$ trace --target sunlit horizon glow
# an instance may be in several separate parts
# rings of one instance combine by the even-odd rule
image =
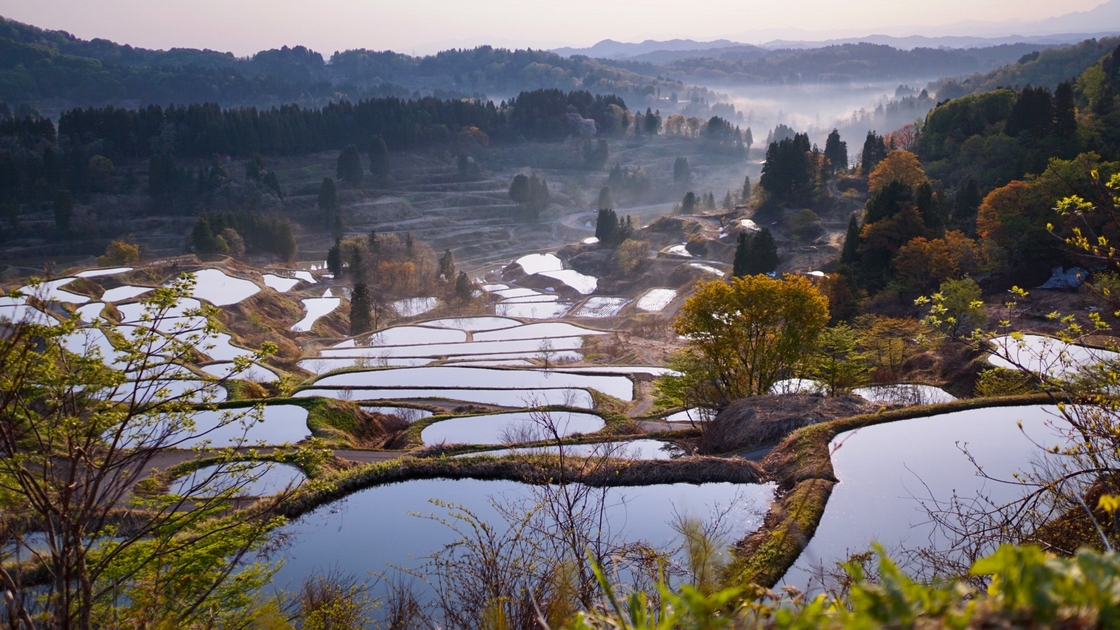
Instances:
[[[733,0],[704,0],[687,4],[662,0],[524,0],[518,3],[495,0],[422,0],[418,2],[386,2],[382,0],[330,0],[314,3],[285,0],[190,0],[103,0],[95,3],[88,0],[0,0],[0,16],[48,29],[63,30],[83,39],[101,38],[145,48],[205,48],[247,56],[264,49],[304,45],[328,57],[336,51],[360,48],[426,55],[449,48],[486,44],[520,48],[586,47],[604,39],[632,42],[678,38],[700,40],[727,39],[755,44],[775,39],[818,39],[872,35],[1002,35],[1039,30],[1032,22],[1096,7],[1101,0],[991,0],[981,3],[959,0],[934,2],[791,0],[782,3]],[[1102,30],[1120,25],[1101,25]]]

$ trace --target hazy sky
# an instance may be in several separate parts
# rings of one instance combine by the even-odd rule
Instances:
[[[606,38],[624,41],[679,38],[708,39],[725,38],[756,43],[781,36],[806,38],[869,35],[951,34],[935,27],[966,21],[996,22],[1013,17],[1027,22],[1095,7],[1102,0],[690,0],[187,0],[0,0],[0,15],[45,28],[66,30],[83,39],[100,37],[147,48],[194,47],[229,51],[242,55],[283,45],[303,44],[328,56],[335,50],[362,48],[427,54],[444,48],[488,43],[504,46],[546,48],[589,45]],[[956,34],[977,34],[976,25],[959,25],[949,30]]]

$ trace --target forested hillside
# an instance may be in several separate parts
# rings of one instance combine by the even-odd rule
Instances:
[[[1028,44],[1005,45],[984,49],[942,49],[920,48],[901,50],[885,45],[860,43],[830,46],[805,50],[748,51],[744,54],[732,49],[713,57],[694,57],[672,61],[663,65],[633,61],[608,62],[618,66],[641,72],[656,72],[677,80],[731,84],[842,83],[856,81],[902,79],[917,77],[936,77],[969,74],[1009,63],[1025,55],[1039,50],[1040,46]]]
[[[962,80],[950,79],[942,82],[937,88],[938,95],[942,100],[976,92],[990,91],[1002,87],[1046,86],[1052,90],[1061,82],[1078,76],[1120,44],[1120,38],[1089,39],[1073,46],[1052,48],[1025,54],[1015,62],[983,74],[975,74]]]
[[[335,54],[328,62],[320,54],[300,46],[263,51],[245,59],[209,50],[178,49],[151,51],[98,39],[86,42],[63,32],[44,30],[0,18],[0,100],[13,104],[28,103],[47,111],[94,105],[143,106],[154,104],[215,102],[224,106],[285,104],[320,105],[339,100],[378,97],[418,98],[424,94],[444,98],[487,95],[501,99],[530,89],[551,88],[638,97],[657,92],[657,88],[682,89],[681,84],[606,65],[590,59],[565,59],[551,52],[528,50],[513,51],[485,46],[469,50],[453,50],[422,58],[390,52],[355,50]]]
[[[1110,178],[1120,171],[1120,115],[1116,95],[1120,90],[1120,50],[1118,46],[1078,74],[1068,76],[1052,90],[1048,87],[1001,88],[944,101],[931,111],[922,124],[885,135],[868,134],[861,152],[861,173],[866,177],[870,195],[861,222],[850,225],[839,267],[834,303],[840,311],[856,295],[866,295],[878,306],[910,304],[915,296],[950,286],[960,297],[964,285],[945,285],[954,282],[972,283],[977,293],[1002,291],[1014,284],[1033,287],[1046,281],[1055,266],[1093,268],[1096,259],[1073,252],[1064,241],[1081,231],[1092,239],[1114,235],[1107,213],[1092,208],[1111,208]],[[821,194],[816,179],[801,177],[802,202],[811,202]],[[1055,213],[1059,200],[1074,195],[1087,205],[1074,213]],[[763,187],[785,172],[774,145],[775,160],[763,172]],[[779,185],[771,184],[770,198],[782,199]]]

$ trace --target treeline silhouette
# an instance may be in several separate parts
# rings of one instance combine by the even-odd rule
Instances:
[[[328,61],[319,53],[301,46],[265,50],[244,58],[216,51],[191,49],[147,50],[100,39],[82,40],[62,31],[49,31],[0,17],[0,99],[10,103],[30,103],[50,109],[94,105],[143,106],[148,104],[216,102],[224,106],[245,105],[268,106],[294,102],[307,105],[393,96],[406,99],[432,95],[438,98],[478,97],[488,93],[509,94],[533,88],[577,89],[636,98],[655,93],[657,89],[682,90],[683,84],[611,66],[590,58],[566,58],[544,50],[510,50],[488,46],[450,50],[428,56],[412,56],[388,51],[352,50],[335,53]]]
[[[620,131],[620,117],[627,108],[623,99],[613,96],[594,95],[585,91],[536,90],[499,104],[469,100],[379,98],[355,102],[345,101],[314,109],[291,105],[272,108],[223,108],[215,103],[162,107],[154,105],[134,110],[113,107],[78,109],[62,114],[57,130],[61,136],[86,142],[93,138],[104,142],[103,150],[112,158],[138,159],[164,152],[180,157],[203,158],[217,153],[235,156],[266,155],[292,155],[345,147],[353,143],[366,148],[375,137],[382,137],[390,150],[398,151],[454,141],[460,132],[476,127],[493,141],[560,140],[580,131],[579,122],[593,119],[597,131],[608,134]]]

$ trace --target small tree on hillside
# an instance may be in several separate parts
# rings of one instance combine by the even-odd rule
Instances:
[[[203,255],[207,255],[218,253],[219,249],[218,243],[211,229],[208,221],[205,215],[201,215],[197,220],[191,234],[191,245],[196,253]]]
[[[341,278],[343,271],[343,260],[340,240],[336,239],[335,243],[328,252],[326,259],[326,264],[328,269],[336,279]]]
[[[740,233],[733,266],[733,276],[738,277],[760,274],[767,274],[776,270],[779,261],[777,253],[777,246],[768,228],[764,227],[759,232],[752,234],[744,231]]]
[[[390,174],[390,156],[386,145],[382,136],[377,135],[372,139],[369,153],[370,165],[370,172],[374,176],[375,180],[382,181],[388,178]]]
[[[123,241],[115,240],[109,244],[104,255],[98,257],[98,264],[105,266],[115,266],[131,264],[140,260],[140,250],[138,245],[130,244]]]
[[[774,279],[761,275],[750,275],[726,281],[700,282],[693,296],[687,300],[674,324],[674,331],[687,340],[685,350],[671,357],[667,365],[676,372],[659,378],[657,389],[659,397],[667,406],[696,406],[708,408],[720,408],[737,399],[767,393],[774,382],[786,375],[809,355],[829,318],[827,300],[807,278],[796,276]]]
[[[835,174],[838,171],[846,171],[848,167],[848,156],[847,143],[841,140],[838,130],[834,129],[827,138],[825,147],[824,156],[828,161],[831,173]]]
[[[887,156],[887,148],[883,137],[878,135],[873,131],[869,131],[864,144],[861,154],[861,171],[864,176],[869,175],[879,163],[883,159]]]
[[[614,209],[614,202],[611,189],[609,186],[605,186],[600,189],[598,204],[598,209],[601,211],[607,209]]]
[[[450,281],[455,275],[455,266],[453,254],[448,248],[440,259],[439,264],[439,268],[438,275],[445,281]]]
[[[855,215],[851,215],[846,232],[840,259],[840,264],[854,267],[859,261],[859,241],[860,229],[858,221]]]
[[[692,213],[696,211],[698,207],[698,200],[694,192],[690,191],[683,196],[680,209],[682,213]]]
[[[368,332],[373,329],[373,302],[367,285],[363,282],[359,282],[354,285],[351,295],[350,304],[350,335],[353,336]]]
[[[359,154],[357,148],[353,145],[349,145],[340,152],[337,162],[336,174],[339,179],[351,186],[356,186],[361,184],[363,177],[363,170]]]
[[[342,238],[342,228],[340,208],[337,192],[337,188],[333,179],[326,177],[321,184],[317,199],[317,204],[320,211],[322,224],[332,231],[336,239]]]
[[[472,298],[473,284],[465,272],[460,271],[456,279],[455,288],[456,297],[460,300],[464,302],[468,301]]]
[[[816,351],[809,360],[806,372],[809,377],[824,385],[829,396],[836,396],[850,392],[851,389],[864,383],[870,370],[866,355],[859,351],[861,341],[859,333],[845,323],[840,323],[833,327],[824,329],[820,334]]]
[[[687,159],[684,156],[675,158],[673,170],[673,178],[675,183],[687,183],[690,181],[691,175],[690,167]]]

